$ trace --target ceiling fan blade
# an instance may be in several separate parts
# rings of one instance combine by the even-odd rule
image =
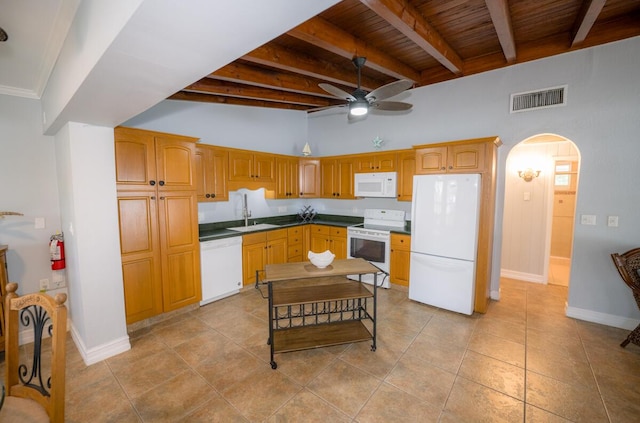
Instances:
[[[382,101],[378,102],[375,102],[370,105],[377,110],[394,111],[404,111],[408,110],[412,108],[412,104],[403,102],[391,101]]]
[[[372,91],[366,95],[366,99],[382,100],[396,95],[412,87],[414,82],[404,79],[402,80],[395,81],[380,87]]]
[[[321,84],[318,84],[320,88],[338,98],[343,99],[349,101],[355,101],[356,99],[354,96],[332,85],[324,83],[319,83]]]

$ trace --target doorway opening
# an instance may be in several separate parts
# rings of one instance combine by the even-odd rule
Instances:
[[[524,140],[513,148],[509,153],[506,164],[502,251],[501,252],[501,277],[528,282],[569,286],[575,216],[575,209],[579,178],[580,154],[575,144],[567,138],[553,134],[540,134]]]

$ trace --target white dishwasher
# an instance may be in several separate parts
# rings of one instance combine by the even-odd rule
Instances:
[[[202,297],[201,306],[222,298],[238,293],[242,285],[242,236],[226,238],[215,240],[200,242],[201,267]]]

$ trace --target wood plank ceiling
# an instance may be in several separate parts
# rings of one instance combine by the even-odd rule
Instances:
[[[318,83],[329,83],[351,93],[357,86],[356,69],[351,61],[353,57],[363,56],[367,59],[361,78],[362,89],[369,91],[398,79],[410,79],[418,87],[640,35],[640,0],[344,0],[329,9],[171,96],[172,99],[312,111],[317,108],[345,104],[319,88]]]

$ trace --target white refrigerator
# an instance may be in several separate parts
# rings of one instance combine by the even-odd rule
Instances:
[[[479,214],[480,174],[444,174],[440,175],[414,175],[411,224],[411,245],[409,299],[456,312],[472,315],[474,306],[476,257]]]

